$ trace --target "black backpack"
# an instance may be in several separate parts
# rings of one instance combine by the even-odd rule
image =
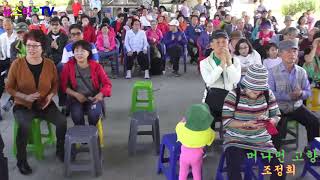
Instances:
[[[236,110],[240,99],[240,94],[241,92],[240,87],[238,87],[235,89],[236,95],[236,99],[235,108]],[[269,90],[265,90],[264,92],[263,90],[263,93],[265,97],[268,107],[269,105],[269,97],[270,99],[269,94]]]

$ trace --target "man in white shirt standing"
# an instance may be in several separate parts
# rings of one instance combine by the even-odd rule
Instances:
[[[149,73],[149,61],[147,55],[147,50],[149,45],[147,41],[147,37],[146,36],[145,31],[141,30],[141,24],[139,20],[133,20],[132,25],[132,29],[126,32],[125,41],[125,46],[127,55],[126,64],[127,72],[126,79],[131,79],[131,71],[134,63],[134,59],[136,59],[137,57],[138,62],[141,67],[141,70],[145,71],[145,79],[149,79],[150,78]]]
[[[4,82],[6,71],[8,71],[8,70],[10,66],[10,60],[11,56],[10,51],[11,44],[17,39],[17,35],[13,30],[13,23],[11,19],[9,18],[5,18],[3,25],[5,32],[6,33],[1,34],[0,37],[0,48],[1,52],[0,63],[0,99],[2,95],[5,87],[5,83]],[[0,120],[2,120],[1,111],[0,112]]]

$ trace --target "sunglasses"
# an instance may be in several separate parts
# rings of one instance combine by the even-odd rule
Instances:
[[[59,26],[59,24],[57,23],[53,23],[55,24],[51,24],[51,26]]]

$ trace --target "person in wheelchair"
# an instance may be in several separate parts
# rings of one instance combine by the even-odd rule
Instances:
[[[72,49],[74,54],[74,58],[66,63],[63,68],[61,75],[61,87],[63,91],[70,97],[68,101],[71,113],[71,117],[75,125],[85,125],[84,114],[87,113],[88,117],[89,125],[96,125],[102,114],[103,108],[103,97],[111,97],[111,89],[112,87],[111,82],[104,70],[102,66],[97,62],[91,59],[92,58],[91,45],[87,41],[81,40],[74,43]]]

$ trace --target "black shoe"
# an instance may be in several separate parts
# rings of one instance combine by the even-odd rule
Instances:
[[[175,77],[180,77],[181,75],[178,71],[174,71],[172,72]]]
[[[62,162],[64,162],[64,152],[56,152],[56,155],[58,159]]]
[[[3,119],[1,114],[1,110],[0,112],[0,121],[4,120]]]
[[[17,164],[17,166],[21,174],[26,175],[28,175],[32,173],[32,170],[27,161],[18,161]]]
[[[117,79],[117,76],[113,73],[111,73],[110,78],[113,79]]]
[[[70,109],[65,107],[66,106],[62,107],[61,112],[63,114],[66,116],[69,116],[70,114]]]

